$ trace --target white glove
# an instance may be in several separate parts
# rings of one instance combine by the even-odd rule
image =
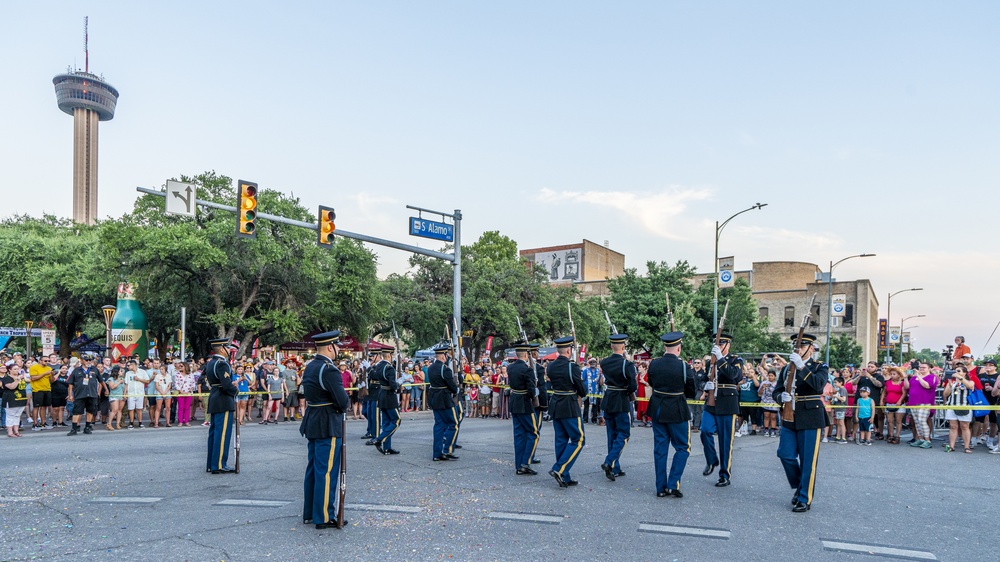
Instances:
[[[792,398],[790,394],[786,392],[782,392],[781,395],[781,399],[783,403],[787,403],[792,401]]]
[[[793,353],[789,355],[789,360],[799,369],[805,368],[805,363],[799,354]]]
[[[710,391],[715,389],[715,383],[710,381],[709,381],[705,383],[704,390],[706,391]]]
[[[717,361],[722,361],[725,357],[722,352],[720,347],[718,346],[713,346],[712,350],[711,351],[712,355],[715,357]]]

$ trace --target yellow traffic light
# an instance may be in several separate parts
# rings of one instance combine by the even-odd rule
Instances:
[[[248,238],[255,238],[256,235],[255,226],[258,187],[256,183],[240,180],[238,182],[239,189],[238,222],[237,236]]]
[[[334,240],[336,214],[333,208],[323,206],[319,206],[318,219],[318,246],[330,248]]]

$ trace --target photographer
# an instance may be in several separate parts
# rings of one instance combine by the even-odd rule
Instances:
[[[965,446],[964,453],[972,454],[970,423],[972,419],[972,413],[968,403],[968,395],[974,388],[974,383],[968,376],[968,370],[964,364],[957,364],[953,379],[948,382],[944,389],[945,404],[954,408],[945,411],[945,419],[950,421],[949,434],[949,444],[945,447],[946,452],[952,452],[955,447],[956,438],[960,428]]]
[[[914,423],[913,429],[914,433],[910,446],[928,449],[932,447],[931,441],[932,429],[929,424],[930,406],[935,405],[936,395],[936,390],[939,384],[939,378],[931,372],[931,365],[926,361],[921,361],[918,372],[907,379],[904,386],[908,396],[908,401],[907,405]]]
[[[864,370],[860,370],[856,376],[851,380],[855,388],[855,399],[860,398],[862,389],[867,388],[869,392],[870,397],[875,404],[879,404],[881,401],[885,380],[879,369],[878,364],[874,361],[870,361]],[[872,430],[876,440],[883,440],[882,434],[884,427],[885,415],[883,409],[876,409],[874,426]]]
[[[27,397],[26,390],[28,382],[27,378],[16,364],[0,365],[0,384],[3,390],[3,399],[6,404],[5,416],[8,437],[21,437],[19,426],[21,416],[27,403]]]

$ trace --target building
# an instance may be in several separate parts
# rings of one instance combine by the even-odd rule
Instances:
[[[521,258],[527,260],[533,267],[541,269],[546,272],[546,278],[553,284],[573,284],[578,288],[583,296],[599,296],[608,294],[607,280],[623,275],[625,267],[625,255],[610,249],[607,242],[603,246],[585,239],[580,243],[576,244],[526,249],[519,252]]]
[[[807,331],[820,337],[819,345],[826,345],[826,325],[830,322],[831,338],[845,334],[855,339],[862,348],[863,361],[876,360],[878,355],[878,301],[870,281],[866,279],[843,281],[833,280],[832,288],[827,281],[828,275],[815,264],[783,261],[779,262],[754,262],[750,271],[735,271],[736,277],[744,279],[750,285],[753,297],[758,303],[760,316],[768,319],[770,331],[790,337],[797,332],[813,294],[817,295]],[[831,318],[828,295],[832,291],[833,295],[844,295],[844,316]],[[696,286],[702,282],[710,280],[713,273],[698,275],[694,281]]]
[[[89,55],[84,70],[70,70],[53,78],[59,109],[74,117],[73,182],[73,219],[75,223],[94,224],[97,216],[98,190],[98,122],[113,119],[119,94],[117,90],[99,76],[89,73]]]

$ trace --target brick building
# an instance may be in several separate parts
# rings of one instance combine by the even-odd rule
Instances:
[[[603,246],[585,239],[582,243],[520,250],[520,257],[527,260],[533,267],[540,268],[546,272],[546,277],[551,283],[576,285],[583,297],[608,295],[607,280],[623,275],[625,267],[625,255],[609,249],[606,242]]]

